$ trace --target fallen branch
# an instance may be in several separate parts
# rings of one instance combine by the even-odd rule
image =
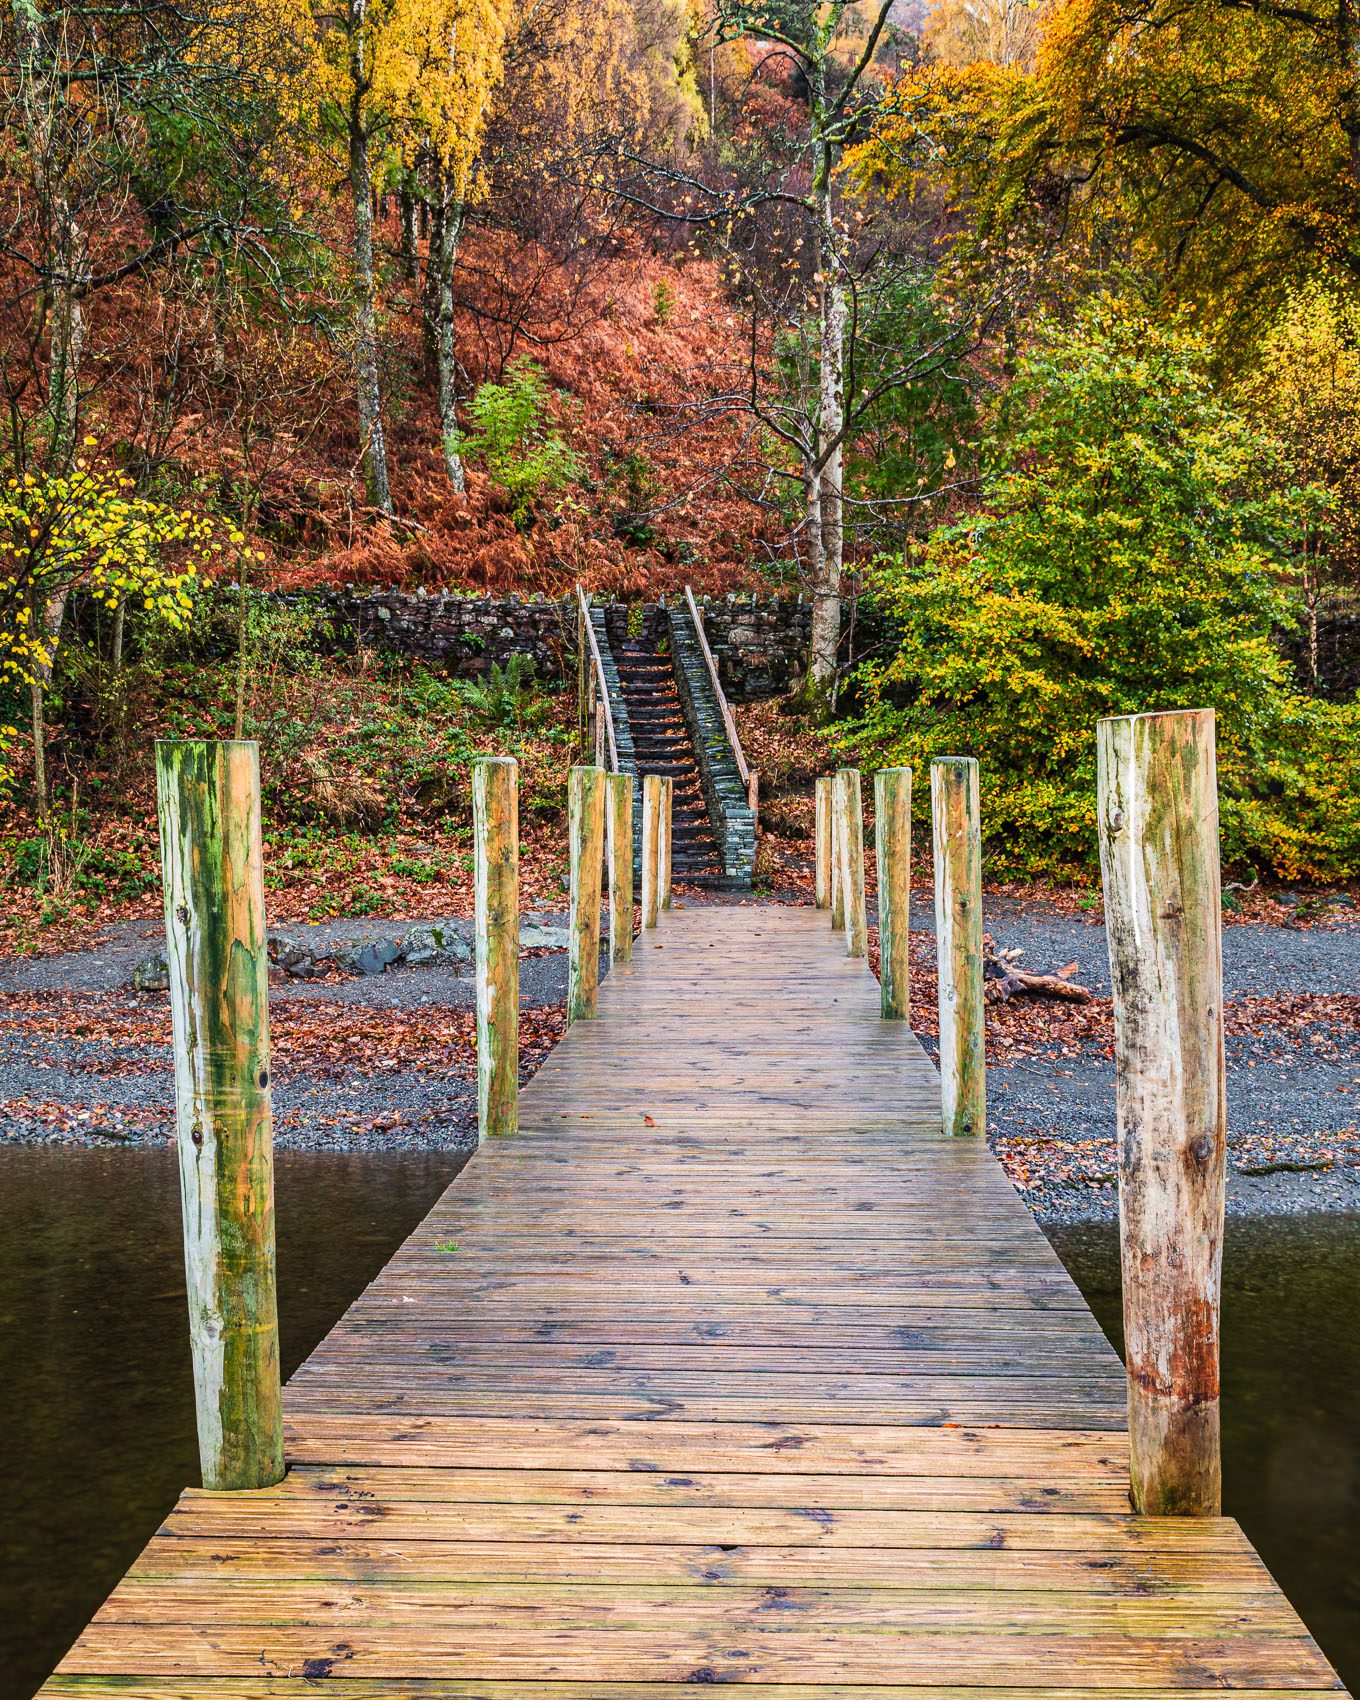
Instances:
[[[984,1001],[988,1003],[1007,1001],[1016,995],[1030,995],[1083,1004],[1094,1001],[1090,990],[1071,979],[1077,965],[1073,962],[1053,973],[1037,974],[1024,971],[1016,965],[1023,952],[1018,950],[996,951],[989,937],[984,937]]]

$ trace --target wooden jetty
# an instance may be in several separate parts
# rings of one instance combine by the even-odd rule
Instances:
[[[1337,1677],[1230,1518],[1137,1518],[1129,1511],[1124,1369],[982,1139],[943,1139],[934,1072],[904,1023],[880,1021],[878,988],[863,961],[847,957],[824,912],[749,906],[674,910],[602,984],[598,1019],[577,1023],[520,1098],[521,1133],[489,1140],[428,1218],[285,1389],[288,1474],[278,1487],[231,1495],[189,1491],[63,1662],[45,1694],[253,1700],[334,1690],[353,1700],[642,1700],[740,1681],[760,1700],[1011,1700],[1234,1689],[1294,1696],[1338,1692]]]

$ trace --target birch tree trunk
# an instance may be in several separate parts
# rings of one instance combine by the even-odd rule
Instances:
[[[836,273],[834,254],[829,237],[825,249],[831,274],[824,286],[821,359],[820,427],[823,461],[821,472],[821,554],[819,578],[815,584],[812,635],[812,675],[814,683],[833,698],[838,665],[841,618],[841,582],[843,563],[843,451],[840,441],[844,419],[844,336],[846,309],[844,290]]]
[[[373,235],[373,196],[367,131],[362,101],[370,82],[363,58],[367,0],[351,0],[351,96],[349,118],[349,172],[355,231],[355,362],[358,410],[367,496],[371,505],[388,517],[392,507],[383,422],[378,362]]]
[[[438,414],[444,461],[453,492],[460,495],[465,492],[465,475],[460,453],[456,410],[457,390],[457,361],[453,277],[465,214],[463,204],[453,199],[447,176],[441,173],[438,192],[440,203],[435,340]]]

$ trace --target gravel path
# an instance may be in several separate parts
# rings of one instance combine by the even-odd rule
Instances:
[[[310,981],[274,974],[270,1005],[276,1007],[275,1117],[278,1141],[284,1148],[465,1148],[472,1141],[474,1106],[464,1036],[475,993],[467,964],[444,962]],[[166,1141],[174,1129],[166,1044],[164,995],[131,993],[127,975],[161,941],[158,927],[129,922],[87,952],[0,965],[0,1140]],[[1256,1032],[1227,1042],[1232,1209],[1253,1212],[1360,1207],[1360,1030],[1301,1020],[1274,1026],[1266,1018]],[[1100,1043],[1068,1037],[989,1069],[989,1131],[994,1145],[1038,1213],[1056,1221],[1108,1216],[1115,1210],[1113,1068]],[[1229,925],[1223,935],[1228,998],[1355,994],[1360,988],[1360,917],[1314,928]],[[1025,966],[1040,971],[1076,961],[1076,977],[1102,998],[1109,995],[1104,926],[1011,899],[989,901],[985,923],[999,947],[1023,949]],[[567,990],[564,949],[533,949],[520,964],[525,1021],[560,1010]],[[288,935],[310,945],[391,935],[410,925],[356,920],[288,928]],[[565,914],[526,916],[528,943],[562,939]],[[431,1031],[463,1022],[458,1068],[429,1043]],[[928,937],[933,929],[929,893],[914,896],[913,931]],[[290,1059],[290,1018],[305,1029]]]

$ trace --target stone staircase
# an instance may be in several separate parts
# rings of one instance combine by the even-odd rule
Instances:
[[[679,699],[670,655],[663,648],[661,638],[631,637],[614,648],[613,655],[631,735],[632,753],[638,776],[653,773],[670,777],[674,784],[672,812],[672,877],[679,884],[724,885],[718,851],[701,786],[699,771]]]

